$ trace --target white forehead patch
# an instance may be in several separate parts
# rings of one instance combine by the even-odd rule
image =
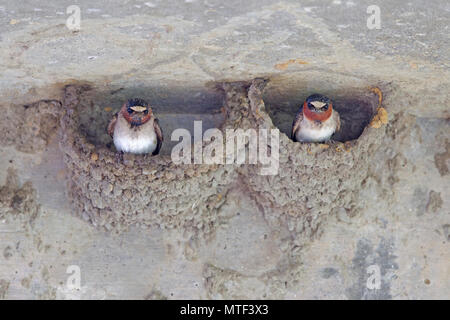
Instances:
[[[141,106],[132,106],[134,107],[130,107],[133,111],[140,112],[142,112],[146,110],[148,108]]]
[[[320,108],[326,105],[326,103],[319,101],[315,101],[311,102],[312,105],[317,108]]]

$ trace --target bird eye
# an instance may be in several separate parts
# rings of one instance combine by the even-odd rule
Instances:
[[[148,110],[147,108],[144,112],[145,116],[146,115],[148,114]]]
[[[130,107],[127,109],[127,111],[130,115],[133,111]]]
[[[326,111],[328,108],[328,106],[325,106],[321,108],[322,111]]]

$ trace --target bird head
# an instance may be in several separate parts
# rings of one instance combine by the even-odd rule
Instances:
[[[124,103],[122,107],[121,112],[125,119],[133,126],[138,126],[143,124],[147,122],[152,116],[152,110],[148,103],[141,99],[131,99]]]
[[[331,100],[327,97],[320,94],[313,94],[308,97],[304,103],[303,108],[303,112],[304,116],[310,120],[322,122],[330,118],[332,114],[332,104]]]

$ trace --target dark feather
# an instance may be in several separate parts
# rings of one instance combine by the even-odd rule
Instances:
[[[303,119],[303,106],[298,112],[295,119],[294,120],[292,125],[291,138],[293,141],[297,141],[296,138],[296,133],[300,128],[300,124]]]
[[[108,125],[107,130],[108,134],[112,137],[113,137],[115,127],[118,117],[118,113],[117,113],[115,114],[114,114],[113,118]]]
[[[162,145],[163,139],[163,133],[161,127],[160,127],[158,119],[155,118],[154,121],[154,126],[155,132],[157,136],[157,146],[155,150],[152,154],[152,155],[156,155],[159,154]]]

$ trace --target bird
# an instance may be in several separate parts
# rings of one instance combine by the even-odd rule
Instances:
[[[107,129],[108,133],[112,138],[117,151],[124,153],[143,154],[150,154],[155,155],[159,154],[163,140],[163,133],[158,121],[155,117],[151,108],[145,100],[137,98],[132,98],[123,104],[119,112],[116,113],[110,122]]]
[[[334,133],[340,130],[340,117],[338,112],[334,110],[332,101],[326,96],[319,94],[311,94],[306,100],[300,108],[293,122],[292,126],[291,137],[293,141],[304,142],[325,142],[329,140]]]

